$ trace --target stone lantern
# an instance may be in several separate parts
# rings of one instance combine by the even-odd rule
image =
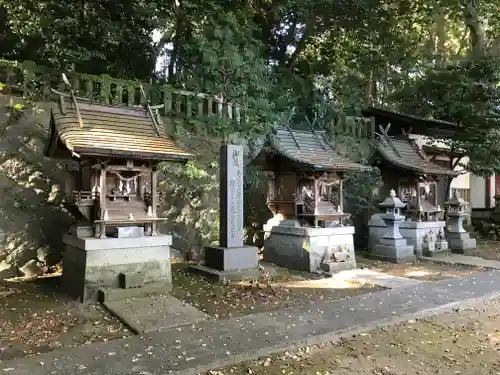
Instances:
[[[380,241],[372,250],[372,255],[377,258],[397,263],[410,262],[415,261],[414,246],[408,245],[407,240],[403,238],[399,230],[399,225],[405,220],[405,216],[401,215],[401,209],[406,206],[396,195],[395,191],[391,190],[389,195],[379,206],[385,210],[385,213],[379,217],[386,223],[387,231]]]
[[[476,239],[470,237],[469,233],[463,228],[463,224],[464,220],[468,215],[466,208],[468,204],[465,200],[464,201],[456,191],[452,198],[444,204],[448,207],[448,216],[450,224],[448,235],[449,246],[452,252],[462,254],[468,251],[476,248]]]

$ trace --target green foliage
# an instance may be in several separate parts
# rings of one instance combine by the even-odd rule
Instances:
[[[262,135],[293,107],[297,108],[291,122],[326,130],[337,152],[362,162],[369,154],[368,140],[337,133],[333,126],[344,115],[359,115],[359,109],[366,104],[398,109],[461,123],[462,131],[447,143],[452,147],[466,151],[471,157],[469,168],[481,174],[500,170],[500,144],[497,133],[489,131],[497,127],[497,70],[494,58],[474,62],[462,59],[473,47],[472,39],[482,36],[491,50],[500,46],[495,39],[500,33],[498,4],[491,0],[480,2],[467,1],[465,5],[477,13],[478,18],[466,17],[462,0],[425,1],[395,0],[334,1],[330,0],[254,0],[250,1],[186,0],[167,2],[136,0],[121,3],[114,1],[58,2],[22,0],[16,2],[0,0],[0,42],[3,58],[21,61],[31,60],[40,65],[66,71],[73,66],[77,72],[92,74],[106,74],[125,79],[137,78],[147,82],[155,81],[154,66],[161,48],[166,47],[165,80],[179,87],[204,94],[206,101],[182,103],[181,111],[197,109],[216,96],[212,104],[231,111],[231,116],[224,118],[213,116],[193,121],[193,115],[177,127],[179,140],[200,157],[185,168],[169,164],[164,166],[166,178],[161,187],[166,198],[165,215],[172,219],[170,229],[189,242],[188,248],[198,248],[217,239],[218,225],[218,146],[222,141],[243,140],[252,141]],[[59,218],[60,206],[48,204],[44,194],[35,194],[38,203],[32,204],[19,198],[25,194],[31,197],[34,188],[50,191],[60,172],[58,163],[39,160],[46,129],[32,123],[21,138],[7,138],[31,109],[18,107],[18,101],[5,110],[12,115],[1,136],[12,140],[18,152],[4,156],[1,173],[14,188],[6,191],[7,202],[35,217],[35,210],[48,210]],[[370,173],[348,177],[346,184],[346,200],[355,222],[374,208],[371,190],[378,178]],[[247,169],[246,214],[250,224],[266,216],[263,178],[258,171]],[[38,238],[34,243],[56,243],[43,237],[51,231],[30,229],[28,238]],[[157,29],[164,35],[157,46],[152,42],[152,32]],[[35,229],[41,225],[19,213]],[[482,20],[483,30],[471,27],[476,20]],[[105,97],[112,88],[105,84],[100,96]],[[30,78],[34,89],[39,90],[38,78]],[[238,113],[231,104],[239,104],[243,110]],[[34,184],[19,185],[24,179]],[[157,95],[151,98],[155,105],[159,100]],[[60,84],[59,76],[51,85]],[[15,75],[14,81],[25,82]]]
[[[368,222],[371,216],[378,211],[378,197],[374,194],[374,190],[381,182],[380,170],[373,168],[366,171],[357,173],[352,173],[347,175],[344,184],[345,211],[351,213],[351,219],[356,229],[355,234],[355,244],[357,249],[366,249],[368,244],[368,237],[369,233]]]
[[[265,133],[275,121],[276,115],[274,111],[273,92],[275,82],[262,52],[264,46],[252,37],[255,26],[243,11],[227,11],[223,5],[212,4],[210,11],[199,27],[199,31],[191,36],[180,49],[183,57],[179,66],[180,72],[178,79],[192,91],[205,93],[219,98],[219,103],[224,106],[236,103],[242,107],[241,114],[228,107],[231,116],[220,118],[210,116],[202,123],[196,123],[195,132],[213,137],[218,137],[227,142],[234,135],[242,135],[249,138]]]
[[[500,125],[500,65],[496,56],[490,56],[486,55],[478,58],[461,60],[441,68],[428,69],[424,77],[407,84],[405,88],[394,97],[401,102],[401,107],[404,111],[423,116],[428,116],[458,124],[459,128],[455,135],[442,141],[452,149],[459,151],[463,151],[468,158],[467,168],[479,175],[489,175],[500,172],[500,134],[497,130]]]
[[[162,13],[161,2],[137,0],[127,2],[107,1],[100,2],[92,1],[78,2],[65,0],[59,1],[43,1],[22,0],[14,2],[6,0],[0,0],[0,15],[4,15],[4,21],[0,27],[0,33],[5,39],[1,45],[7,49],[2,51],[2,57],[21,61],[30,60],[40,64],[67,70],[74,64],[77,71],[95,74],[109,73],[116,77],[139,78],[149,78],[153,72],[156,56],[155,52],[151,45],[151,33],[157,26]]]

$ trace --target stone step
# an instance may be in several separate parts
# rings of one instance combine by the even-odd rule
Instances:
[[[101,303],[113,301],[118,301],[127,299],[132,298],[140,298],[153,296],[167,293],[171,291],[172,287],[170,283],[164,282],[154,282],[152,283],[148,283],[141,287],[135,288],[126,289],[118,288],[100,288],[98,292],[98,299]]]

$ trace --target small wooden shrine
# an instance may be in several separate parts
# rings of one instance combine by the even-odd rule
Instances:
[[[444,193],[440,187],[444,186],[441,182],[446,179],[455,177],[459,173],[434,163],[409,135],[403,130],[398,136],[390,136],[389,133],[391,125],[389,124],[385,127],[379,126],[380,133],[376,134],[373,145],[373,152],[370,158],[369,163],[380,168],[383,181],[381,195],[386,196],[393,187],[397,187],[396,194],[407,206],[407,212],[418,220],[425,218],[430,219],[443,210],[446,199]]]
[[[269,172],[269,185],[267,203],[269,208],[274,215],[264,226],[265,237],[263,253],[263,260],[285,267],[312,272],[320,270],[329,273],[356,267],[354,248],[354,227],[345,223],[350,214],[344,213],[343,198],[343,180],[345,172],[362,170],[366,167],[341,157],[336,153],[327,141],[325,132],[312,130],[306,131],[292,129],[288,126],[278,127],[268,136],[264,146],[253,162]]]
[[[157,110],[162,106],[126,107],[96,104],[74,96],[53,90],[59,97],[58,106],[51,113],[49,144],[45,154],[49,157],[71,159],[79,165],[71,173],[66,185],[66,207],[82,226],[93,225],[95,237],[105,238],[107,233],[106,228],[109,224],[117,232],[122,228],[134,226],[151,235],[157,234],[157,222],[165,219],[156,216],[159,199],[157,190],[158,178],[158,163],[164,161],[185,163],[192,155],[180,148],[167,136]]]
[[[326,140],[325,131],[311,131],[296,130],[286,126],[276,127],[268,137],[264,146],[253,162],[263,168],[268,174],[268,193],[267,204],[270,210],[275,216],[282,215],[286,219],[297,219],[303,226],[324,227],[335,225],[343,225],[343,220],[350,215],[344,212],[343,199],[343,180],[345,172],[364,170],[365,166],[351,161],[338,155]]]

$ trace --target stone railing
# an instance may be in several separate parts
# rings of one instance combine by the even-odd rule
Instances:
[[[101,103],[106,104],[122,105],[131,107],[143,105],[145,100],[141,92],[141,86],[152,105],[164,104],[164,108],[160,112],[162,116],[186,119],[200,119],[207,116],[229,117],[239,121],[243,116],[240,106],[225,102],[220,97],[178,89],[166,84],[153,84],[132,80],[117,79],[107,75],[94,75],[72,72],[65,72],[77,96]],[[30,61],[18,62],[0,59],[0,84],[6,85],[8,92],[26,97],[30,97],[40,100],[53,100],[55,97],[50,88],[65,90],[60,71],[37,65]],[[336,123],[332,125],[334,133],[347,135],[359,138],[371,138],[375,131],[374,123],[371,118],[348,116],[339,119]]]
[[[375,133],[375,124],[374,119],[366,117],[348,116],[338,118],[335,124],[332,125],[334,133],[346,135],[351,136],[357,138],[372,138]]]
[[[180,117],[186,119],[191,118],[195,119],[207,116],[225,116],[239,120],[242,116],[240,107],[229,103],[225,103],[222,99],[215,96],[178,89],[166,84],[150,84],[138,81],[118,79],[107,75],[92,75],[73,72],[65,72],[77,96],[104,104],[124,105],[130,107],[143,105],[146,99],[141,93],[141,86],[144,91],[150,103],[154,105],[164,104],[164,108],[160,111],[162,115],[170,117]],[[6,86],[7,91],[17,95],[35,98],[39,100],[50,100],[54,99],[51,88],[63,90],[64,86],[61,75],[62,72],[37,65],[29,61],[19,62],[0,60],[0,83]]]

